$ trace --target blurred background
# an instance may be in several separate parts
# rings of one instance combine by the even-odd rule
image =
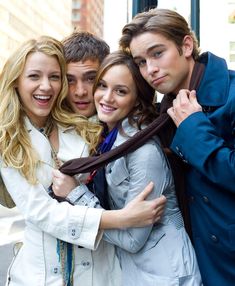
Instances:
[[[138,12],[147,10],[151,7],[169,8],[175,10],[184,16],[188,20],[199,39],[202,51],[209,50],[214,53],[225,58],[231,68],[235,68],[235,0],[223,0],[217,1],[209,0],[205,1],[195,0],[120,0],[55,0],[0,0],[0,71],[8,55],[23,41],[29,38],[44,34],[53,36],[59,40],[61,40],[75,29],[86,30],[104,38],[113,50],[117,49],[122,27]]]
[[[121,35],[121,30],[124,25],[129,22],[136,13],[157,7],[162,8],[167,8],[175,10],[184,16],[193,29],[199,40],[200,46],[202,51],[210,51],[226,59],[228,65],[231,69],[235,69],[235,0],[222,0],[218,1],[208,0],[206,1],[194,0],[105,0],[9,0],[0,0],[0,72],[7,58],[13,50],[17,48],[19,44],[26,40],[43,34],[52,36],[59,40],[67,36],[75,29],[89,31],[103,38],[110,46],[112,51],[118,48],[118,41]],[[16,208],[10,210],[0,206],[0,286],[4,285],[7,268],[12,258],[15,243],[21,240],[23,234],[24,222],[21,215]]]

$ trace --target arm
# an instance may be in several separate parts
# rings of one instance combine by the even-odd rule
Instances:
[[[226,189],[234,193],[235,175],[235,154],[234,145],[232,146],[231,142],[226,142],[218,133],[216,128],[198,106],[200,106],[197,102],[195,92],[191,92],[188,98],[188,92],[182,90],[173,105],[173,109],[168,110],[169,114],[178,126],[178,128],[171,146],[174,152],[180,156],[197,170],[207,177],[207,179],[221,187]],[[231,110],[235,110],[235,102],[231,103]],[[232,114],[228,114],[231,118],[234,121]]]
[[[11,196],[27,222],[33,225],[37,228],[59,239],[91,249],[95,249],[97,246],[102,236],[102,231],[98,231],[103,210],[99,209],[90,208],[83,206],[73,206],[66,202],[60,203],[50,197],[42,184],[30,185],[27,180],[15,169],[9,167],[7,168],[2,168],[1,172],[3,180]]]
[[[125,208],[118,210],[108,211],[104,210],[101,217],[100,229],[110,229],[132,227],[140,227],[152,224],[160,219],[161,215],[162,215],[166,200],[167,199],[163,196],[148,201],[145,199],[149,196],[153,189],[153,183],[146,183],[143,188],[144,189],[136,198],[132,200],[127,204]],[[92,201],[87,201],[87,204],[98,207],[100,207],[96,200],[94,194],[90,192],[86,186],[84,185],[77,186],[76,180],[69,176],[62,173],[58,170],[53,170],[53,190],[57,196],[65,197],[74,204],[83,204],[81,197],[82,196],[87,194],[87,197],[92,197]]]
[[[162,194],[166,187],[167,178],[167,167],[165,159],[160,147],[156,142],[151,141],[140,148],[134,152],[128,155],[127,164],[129,175],[129,184],[127,193],[126,204],[131,200],[138,195],[145,185],[150,181],[154,181],[154,189],[152,193],[148,196],[148,199],[157,198]],[[149,226],[141,228],[132,228],[120,230],[111,230],[105,231],[104,239],[130,252],[134,253],[139,251],[143,247],[147,240],[152,230],[153,224],[149,225]],[[115,176],[115,171],[119,172],[113,168],[112,171],[113,176]]]

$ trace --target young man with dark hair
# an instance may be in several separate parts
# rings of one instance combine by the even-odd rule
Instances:
[[[93,117],[96,113],[93,97],[92,90],[97,70],[100,64],[105,57],[110,51],[108,44],[103,40],[92,34],[88,32],[73,32],[69,37],[65,38],[62,42],[64,49],[65,57],[67,65],[67,76],[69,88],[69,94],[68,92],[67,102],[72,110],[88,118]]]

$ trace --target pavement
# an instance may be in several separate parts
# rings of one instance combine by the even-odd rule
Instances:
[[[21,214],[16,207],[11,209],[6,208],[0,205],[0,251],[1,255],[0,264],[0,286],[4,286],[5,285],[7,270],[10,264],[14,254],[14,246],[16,242],[22,241],[24,228],[25,224],[23,218]]]
[[[24,226],[24,221],[21,214],[20,213],[17,209],[18,208],[8,209],[1,206],[0,207],[0,246],[14,242],[18,241],[22,239]]]

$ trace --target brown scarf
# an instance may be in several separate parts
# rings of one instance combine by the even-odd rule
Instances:
[[[185,189],[184,183],[185,165],[179,157],[170,151],[169,147],[171,143],[176,130],[176,127],[167,113],[167,109],[172,106],[172,102],[175,97],[173,94],[168,94],[163,97],[161,104],[160,115],[150,124],[144,129],[135,134],[135,135],[122,144],[111,150],[105,153],[92,157],[75,158],[66,162],[60,167],[60,171],[69,175],[74,175],[80,173],[84,173],[91,172],[100,168],[112,161],[117,159],[135,150],[141,146],[154,135],[158,135],[161,141],[162,147],[166,154],[171,166],[175,183],[177,198],[178,196],[179,205],[184,218],[186,229],[190,235],[190,221],[188,213],[186,198],[184,193]],[[197,89],[203,74],[204,69],[204,65],[196,61],[192,74],[189,88],[190,90]]]

